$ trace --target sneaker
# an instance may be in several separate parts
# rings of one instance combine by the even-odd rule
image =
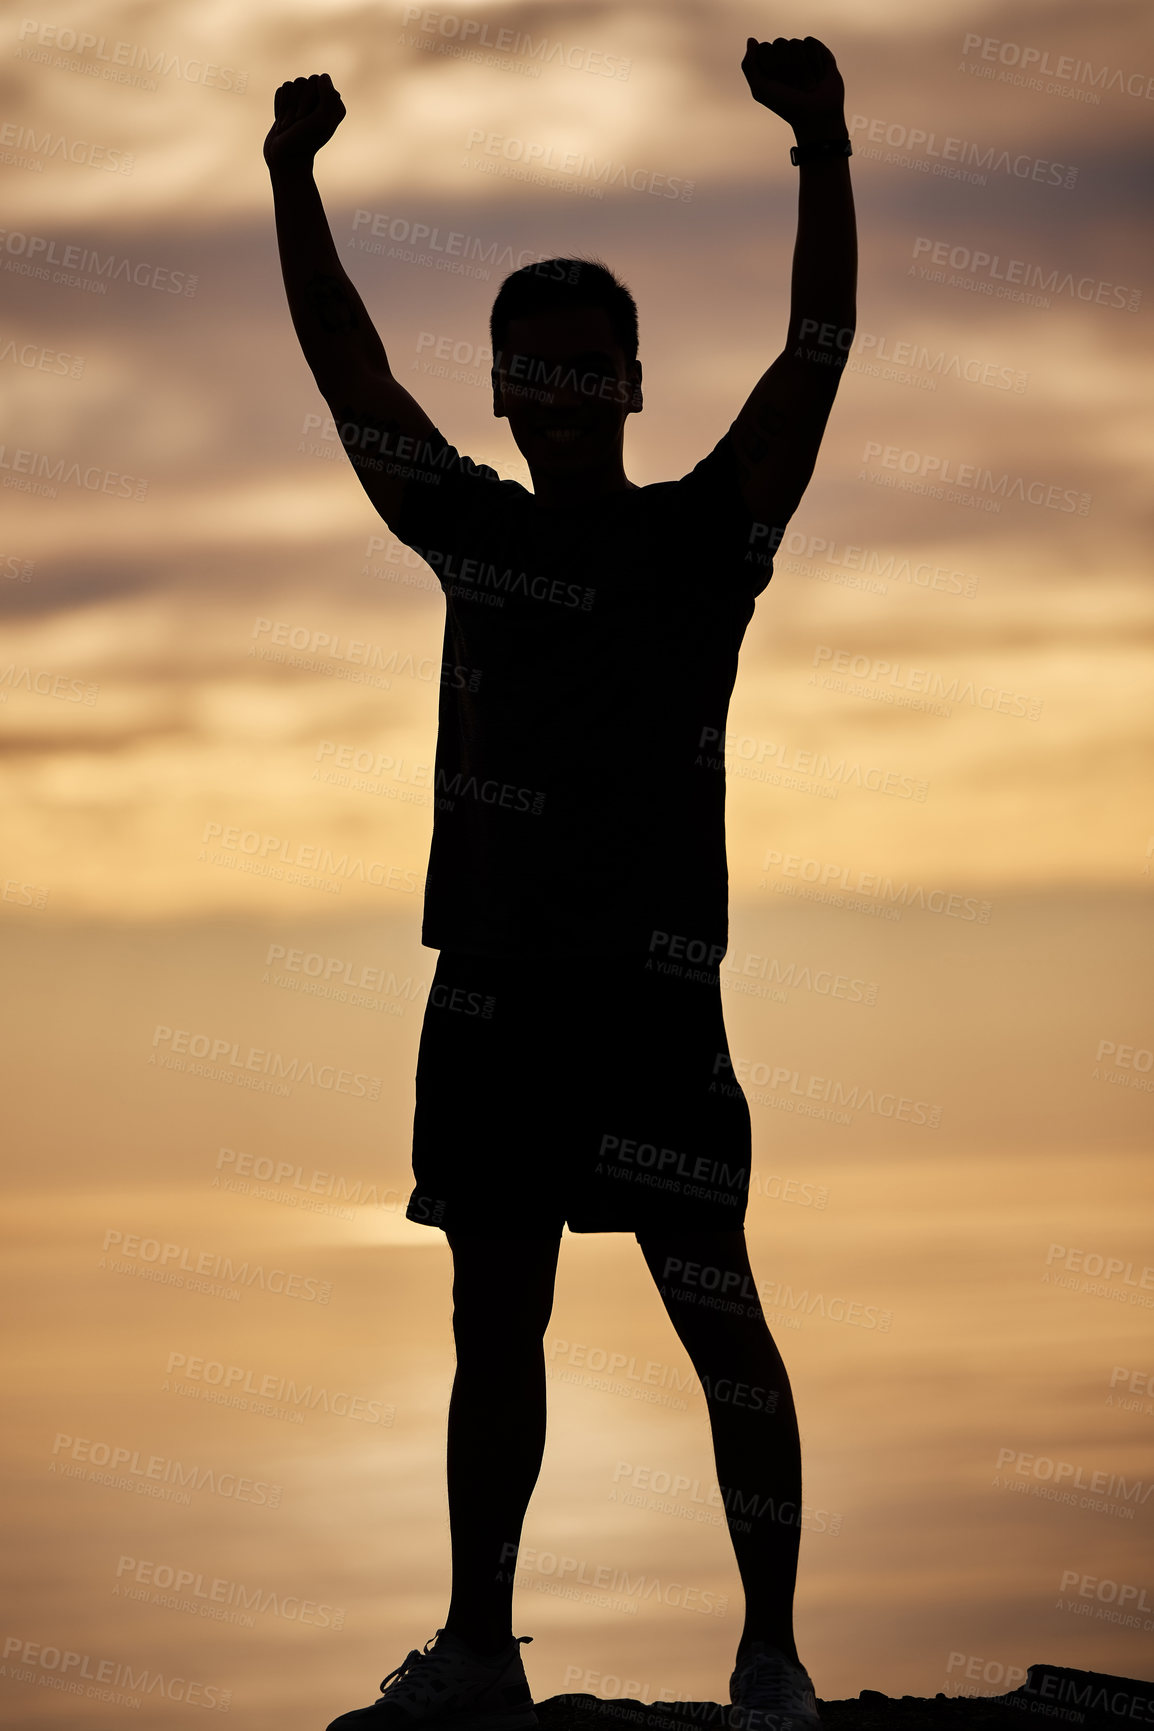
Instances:
[[[731,1710],[728,1723],[732,1731],[822,1731],[812,1681],[803,1667],[789,1659],[781,1650],[762,1641],[754,1640],[742,1648],[730,1679]]]
[[[438,1731],[467,1726],[470,1731],[520,1731],[538,1724],[519,1649],[521,1643],[533,1640],[528,1636],[513,1638],[506,1649],[487,1660],[443,1628],[422,1650],[415,1649],[380,1683],[381,1697],[367,1706],[341,1715],[327,1726],[328,1731],[415,1731],[434,1724]]]

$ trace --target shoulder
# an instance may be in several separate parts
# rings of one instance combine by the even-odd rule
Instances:
[[[678,480],[668,484],[677,514],[689,532],[695,528],[710,549],[719,572],[734,573],[742,588],[748,588],[756,598],[769,583],[773,567],[770,530],[750,501],[731,425],[704,456]]]
[[[434,427],[421,439],[415,441],[410,457],[402,513],[393,526],[400,540],[419,547],[432,538],[434,545],[441,545],[448,536],[458,536],[467,525],[483,522],[506,511],[512,502],[532,497],[518,482],[502,477],[492,466],[477,461],[449,442],[440,430]]]

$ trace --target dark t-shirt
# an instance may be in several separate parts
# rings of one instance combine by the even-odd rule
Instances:
[[[421,446],[392,528],[436,573],[447,600],[434,791],[434,829],[425,891],[423,945],[504,957],[669,952],[669,937],[694,946],[673,953],[721,959],[728,941],[728,877],[724,825],[724,734],[742,637],[773,566],[740,494],[729,432],[688,475],[573,506],[545,507],[526,488],[463,456],[437,432]]]

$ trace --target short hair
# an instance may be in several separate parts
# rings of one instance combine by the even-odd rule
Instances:
[[[510,321],[557,308],[593,306],[603,308],[609,316],[615,339],[624,352],[627,366],[636,360],[639,341],[637,305],[628,288],[600,259],[583,257],[543,259],[515,271],[504,279],[495,298],[490,317],[490,332],[494,363],[506,340]]]

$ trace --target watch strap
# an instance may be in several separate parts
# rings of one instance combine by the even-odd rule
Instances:
[[[794,165],[833,158],[848,157],[853,154],[851,139],[847,136],[837,140],[812,141],[801,144],[796,144],[790,148],[790,161]]]

